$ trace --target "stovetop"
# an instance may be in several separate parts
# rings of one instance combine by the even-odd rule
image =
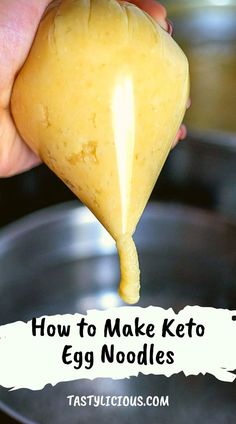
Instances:
[[[0,229],[19,218],[37,210],[59,203],[75,199],[75,197],[67,187],[45,166],[42,165],[35,169],[20,175],[6,179],[0,179]],[[165,165],[150,199],[169,202],[176,202],[213,210],[216,208],[216,191],[212,190],[212,186],[198,180],[198,178],[194,180],[189,178],[182,179],[175,178],[173,171],[174,167],[172,158],[173,153],[171,153],[170,158]],[[17,422],[11,418],[0,412],[0,424],[16,424]],[[178,166],[183,168],[184,164],[183,156],[178,158]],[[185,149],[181,147],[176,149],[180,152]]]

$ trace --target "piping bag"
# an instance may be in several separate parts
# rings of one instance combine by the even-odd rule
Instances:
[[[119,293],[125,303],[134,304],[139,300],[140,276],[137,252],[132,236],[168,154],[185,112],[189,93],[189,74],[187,58],[168,33],[161,28],[150,16],[132,4],[115,0],[63,0],[53,2],[44,14],[28,57],[17,77],[13,89],[11,104],[12,114],[19,132],[25,141],[64,182],[93,213],[115,240],[120,258],[121,275]]]

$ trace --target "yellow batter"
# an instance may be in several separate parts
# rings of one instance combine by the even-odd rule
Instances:
[[[153,19],[133,5],[115,0],[64,0],[54,2],[45,13],[29,55],[15,82],[12,98],[12,113],[19,131],[26,142],[42,159],[92,211],[116,241],[121,263],[121,280],[119,292],[125,302],[134,303],[138,301],[140,288],[138,258],[132,236],[170,149],[184,114],[189,93],[189,79],[187,59],[174,41]]]

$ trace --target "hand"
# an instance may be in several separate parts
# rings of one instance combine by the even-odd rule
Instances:
[[[31,168],[40,163],[40,159],[33,153],[23,141],[17,131],[10,114],[10,98],[13,84],[17,73],[23,64],[29,52],[40,20],[45,9],[51,0],[1,0],[0,3],[0,98],[0,176],[5,177],[13,175]]]
[[[23,141],[18,133],[11,116],[10,109],[10,97],[15,77],[26,59],[32,44],[38,26],[43,13],[51,0],[1,0],[0,3],[0,100],[0,177],[7,177],[27,170],[37,165],[42,161],[35,155]],[[135,4],[148,13],[159,22],[162,27],[171,33],[172,28],[166,19],[166,11],[164,7],[159,4],[154,0],[130,0]],[[176,141],[183,138],[186,134],[186,129],[182,126],[178,132]]]

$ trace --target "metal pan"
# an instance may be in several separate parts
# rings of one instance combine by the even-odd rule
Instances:
[[[75,202],[50,208],[27,217],[1,231],[0,240],[0,325],[18,320],[28,320],[35,316],[81,312],[94,308],[103,309],[122,304],[116,292],[119,275],[119,266],[114,243],[88,210]],[[204,422],[210,424],[235,423],[236,406],[235,395],[236,384],[222,383],[209,376],[195,376],[186,378],[182,374],[170,377],[141,376],[119,381],[97,379],[93,381],[82,380],[60,384],[55,387],[48,386],[42,391],[21,390],[12,392],[0,387],[1,408],[14,416],[22,423],[53,424],[80,424],[99,422],[113,424],[144,423],[179,424]],[[178,310],[187,305],[197,305],[225,308],[236,308],[236,224],[222,218],[190,208],[152,204],[146,210],[136,232],[136,239],[139,251],[142,274],[142,291],[141,306],[157,305]],[[66,396],[71,394],[82,395],[90,394],[117,395],[169,395],[171,405],[167,408],[69,408]]]

